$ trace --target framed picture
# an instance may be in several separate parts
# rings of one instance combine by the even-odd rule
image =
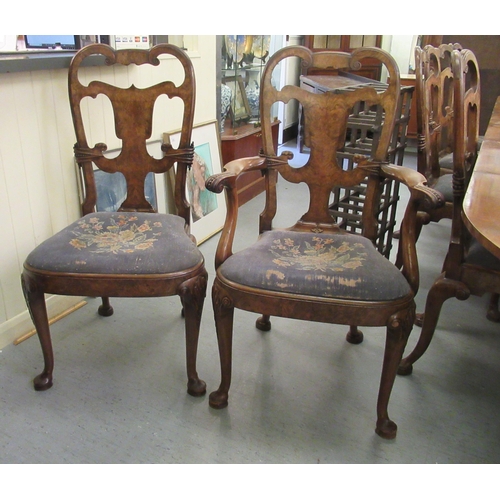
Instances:
[[[186,195],[191,207],[191,232],[195,237],[199,245],[220,231],[223,227],[226,214],[226,203],[224,193],[216,194],[206,189],[205,184],[206,179],[212,175],[222,171],[222,163],[218,122],[214,120],[193,127],[192,138],[195,148],[195,155],[192,167],[187,174]],[[170,143],[174,148],[178,147],[180,139],[180,131],[164,133],[164,143]],[[172,174],[168,180],[172,185],[175,178]]]
[[[100,212],[105,211],[109,211],[114,212],[118,210],[126,198],[127,192],[127,185],[124,175],[118,172],[112,174],[96,169],[95,168],[94,173],[97,195],[96,210]],[[155,175],[151,172],[146,176],[145,187],[145,196],[147,201],[152,205],[154,209],[158,211],[158,197],[156,191]]]
[[[239,74],[238,76],[225,78],[222,83],[226,84],[231,89],[232,95],[230,110],[235,121],[246,119],[250,117],[251,113],[249,102],[246,93],[244,83],[242,78]]]

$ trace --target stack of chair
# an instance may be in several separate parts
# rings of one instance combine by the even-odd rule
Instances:
[[[453,53],[463,51],[462,45],[456,44],[443,44],[438,47],[428,45],[423,48],[415,47],[418,148],[417,153],[417,168],[426,178],[430,186],[441,194],[445,202],[443,206],[431,209],[423,207],[419,210],[416,231],[417,240],[424,225],[453,217],[454,192],[453,187],[454,152],[456,147],[455,128],[456,119],[454,101],[455,97],[454,82],[455,76],[452,63]],[[499,296],[493,293],[487,315],[489,320],[500,321],[498,306]],[[420,312],[416,318],[416,324],[422,326],[423,316]],[[481,138],[478,134],[475,141],[476,151],[480,148]],[[480,95],[477,94],[479,114]],[[477,71],[478,85],[479,87],[479,71]]]
[[[419,208],[415,231],[417,241],[424,225],[444,219],[451,219],[452,215],[453,194],[452,183],[453,151],[453,127],[454,123],[453,96],[453,73],[451,65],[451,55],[454,49],[460,50],[461,46],[457,44],[443,44],[438,47],[427,45],[422,48],[417,46],[415,50],[416,82],[415,91],[417,118],[417,169],[427,180],[428,185],[440,193],[443,201],[439,206],[432,208],[426,205]],[[402,264],[400,244],[396,261],[399,268]],[[418,312],[415,322],[420,327],[422,323],[422,314]]]
[[[420,211],[417,230],[417,239],[423,225],[432,222],[438,222],[443,219],[451,219],[452,215],[453,196],[452,181],[454,141],[454,78],[452,66],[452,55],[454,50],[462,50],[458,44],[443,44],[438,47],[428,45],[423,48],[416,47],[415,52],[416,78],[417,120],[418,145],[417,168],[427,179],[429,185],[444,195],[445,205],[432,210]]]
[[[486,293],[492,293],[494,302],[500,291],[500,261],[471,237],[463,221],[463,201],[477,156],[480,100],[480,80],[477,60],[470,50],[452,50],[454,108],[455,123],[454,130],[453,175],[453,193],[451,235],[448,250],[441,273],[432,286],[427,296],[421,334],[417,344],[411,353],[401,361],[398,373],[404,375],[411,373],[415,362],[422,356],[429,346],[435,331],[443,303],[448,299],[454,297],[460,300],[465,300],[471,295],[481,296]]]

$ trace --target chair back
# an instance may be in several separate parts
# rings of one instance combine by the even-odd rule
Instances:
[[[382,49],[370,48],[357,49],[351,53],[335,52],[313,52],[304,47],[286,47],[276,52],[267,64],[262,77],[260,106],[263,137],[263,154],[269,158],[269,167],[266,172],[266,207],[261,215],[260,224],[261,232],[271,229],[276,210],[276,191],[277,171],[286,180],[293,183],[306,183],[309,189],[309,209],[292,228],[298,231],[329,232],[341,231],[340,222],[333,217],[329,207],[330,194],[337,186],[348,187],[367,182],[362,197],[361,232],[375,242],[378,231],[377,215],[381,197],[382,182],[382,166],[387,160],[387,155],[395,124],[400,96],[400,80],[397,65],[392,57]],[[346,92],[311,93],[297,85],[287,85],[278,90],[273,84],[273,70],[281,63],[291,57],[299,58],[303,69],[349,71],[361,68],[365,58],[376,59],[386,66],[390,82],[385,88],[361,85]],[[310,155],[306,164],[299,168],[291,167],[285,154],[275,158],[271,130],[273,104],[280,101],[286,103],[295,99],[301,107],[305,125],[305,143],[310,147]],[[346,144],[353,141],[348,136],[348,120],[360,101],[371,107],[378,107],[385,116],[381,122],[376,145],[362,153],[346,153]],[[349,169],[346,164],[349,154],[352,160]]]
[[[453,134],[454,114],[453,98],[454,94],[453,82],[452,55],[454,50],[462,49],[458,44],[443,44],[438,47],[428,45],[423,48],[416,47],[415,52],[416,80],[418,151],[418,171],[426,177],[431,184],[435,184],[442,172],[440,162],[443,157],[453,152],[454,132]],[[450,162],[450,173],[452,167]]]
[[[480,108],[480,74],[477,60],[473,52],[469,50],[454,50],[452,54],[452,60],[454,80],[454,110],[455,118],[454,139],[455,143],[453,169],[453,210],[451,236],[449,248],[444,267],[447,277],[459,279],[459,267],[466,255],[471,239],[470,235],[463,221],[463,202],[476,161],[478,152]]]
[[[453,61],[455,104],[455,120],[454,139],[455,143],[454,154],[454,178],[464,178],[468,185],[478,154],[480,108],[481,95],[480,88],[480,72],[475,54],[470,50],[453,50]]]
[[[82,215],[96,211],[96,205],[98,201],[95,173],[101,171],[110,174],[121,172],[125,180],[124,196],[115,211],[130,211],[151,212],[155,210],[146,195],[146,184],[153,174],[165,173],[177,163],[175,186],[175,201],[178,215],[184,218],[188,227],[190,221],[189,208],[185,194],[186,171],[192,163],[193,149],[191,142],[195,101],[195,78],[191,61],[184,51],[170,44],[160,44],[148,50],[130,49],[116,51],[105,44],[94,44],[83,48],[74,56],[69,69],[69,99],[77,141],[74,148],[76,160],[81,170],[83,189]],[[152,139],[154,116],[165,117],[154,109],[163,95],[172,100],[179,97],[183,105],[179,147],[175,149],[164,144],[158,158],[154,158],[147,149]],[[129,79],[147,66],[159,66],[164,55],[176,58],[181,64],[183,71],[180,85],[165,79],[162,70],[157,70],[160,82],[146,87],[129,85]],[[100,56],[105,58],[105,65],[116,69],[102,72],[112,76],[107,81],[95,80],[85,83],[85,71],[82,67]],[[101,94],[109,100],[112,110],[112,119],[101,109],[98,118],[87,119],[90,107],[85,101],[86,97],[94,99]],[[105,154],[107,148],[105,127],[108,123],[121,144],[116,155]],[[163,132],[175,129],[167,118]],[[98,136],[104,135],[103,142],[95,142]],[[168,110],[178,110],[174,105]]]

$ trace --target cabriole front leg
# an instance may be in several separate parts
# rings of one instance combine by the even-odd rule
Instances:
[[[389,418],[388,411],[388,405],[399,364],[412,329],[415,316],[415,307],[396,314],[391,317],[387,327],[387,334],[382,373],[377,405],[377,414],[376,433],[380,436],[386,439],[395,439],[397,432],[397,425]]]
[[[44,361],[44,369],[41,374],[34,378],[34,390],[41,391],[49,389],[53,384],[53,377],[54,359],[48,318],[44,294],[43,290],[38,289],[35,283],[23,274],[21,277],[22,286],[28,309],[38,335],[42,350]]]
[[[195,396],[203,396],[206,392],[206,383],[198,377],[196,366],[198,344],[200,327],[204,300],[206,295],[207,279],[207,273],[202,274],[183,283],[178,291],[182,302],[185,320],[186,344],[186,361],[188,382],[187,389],[188,394]]]
[[[232,300],[225,294],[216,281],[213,286],[212,293],[213,305],[215,320],[221,367],[221,382],[218,390],[211,393],[209,399],[209,404],[212,408],[219,409],[225,408],[228,404],[228,393],[231,382],[232,358],[232,342],[233,330],[234,308]]]

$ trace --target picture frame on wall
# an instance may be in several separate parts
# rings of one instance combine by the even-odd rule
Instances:
[[[120,173],[108,173],[98,169],[94,169],[94,177],[96,185],[97,196],[96,209],[99,212],[117,212],[124,201],[125,201],[127,193],[127,184],[124,176]],[[145,182],[145,198],[157,212],[158,210],[158,197],[156,191],[156,183],[155,175],[151,171],[147,176]]]
[[[186,197],[191,206],[191,233],[196,239],[198,245],[202,243],[222,230],[226,215],[226,202],[224,193],[217,194],[207,190],[204,183],[212,174],[222,173],[222,160],[218,122],[216,120],[193,126],[192,139],[195,149],[195,156],[192,167],[188,170],[186,186]],[[171,144],[174,148],[178,148],[180,139],[180,130],[163,134],[163,140],[165,144]],[[169,191],[173,193],[175,175],[170,175],[167,182],[171,185]]]

